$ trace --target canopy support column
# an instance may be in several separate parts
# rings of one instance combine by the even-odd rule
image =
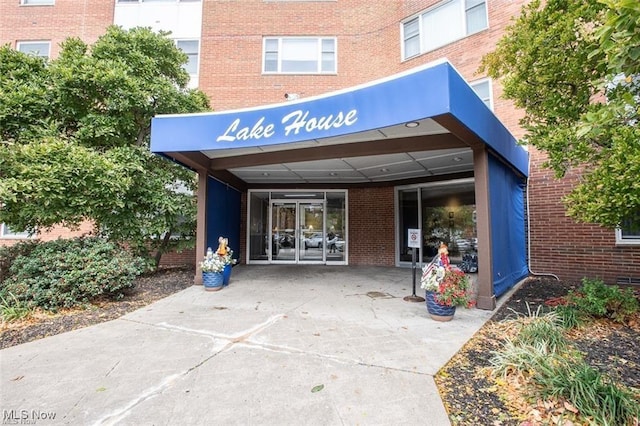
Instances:
[[[206,252],[206,233],[207,225],[206,221],[207,213],[207,201],[208,179],[208,174],[206,170],[198,170],[197,204],[196,247],[195,246],[196,260],[196,273],[194,279],[194,284],[199,285],[203,285],[202,276],[202,272],[200,266],[200,262],[203,258]]]
[[[478,246],[478,275],[477,286],[478,292],[476,305],[479,309],[494,310],[496,306],[496,300],[493,288],[493,280],[491,232],[491,221],[489,179],[489,171],[488,152],[485,146],[481,145],[473,148],[473,155],[475,183],[476,219]]]

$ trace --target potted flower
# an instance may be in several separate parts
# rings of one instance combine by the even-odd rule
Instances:
[[[227,286],[229,283],[231,274],[232,266],[236,263],[236,259],[233,258],[233,252],[228,245],[228,238],[220,236],[218,240],[219,244],[216,254],[222,258],[225,265],[223,271],[223,286]]]
[[[421,279],[421,288],[425,289],[426,293],[426,303],[428,311],[433,319],[441,321],[448,321],[452,319],[455,312],[456,307],[460,306],[465,307],[471,307],[476,303],[472,298],[470,281],[468,276],[462,271],[456,268],[452,268],[449,262],[448,251],[446,244],[441,244],[438,255],[427,265],[423,269],[423,273]]]
[[[203,283],[205,290],[212,291],[216,291],[221,289],[223,285],[223,272],[227,264],[225,257],[213,252],[211,248],[208,248],[207,252],[203,261],[201,261],[199,265],[202,272]]]

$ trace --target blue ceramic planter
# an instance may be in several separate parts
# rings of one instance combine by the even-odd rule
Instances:
[[[447,306],[441,305],[436,302],[434,292],[426,291],[426,295],[425,299],[428,312],[433,319],[439,321],[450,321],[453,317],[456,310],[456,306]]]
[[[227,265],[226,265],[222,273],[223,279],[223,286],[228,286],[229,284],[231,274],[232,270],[232,266],[233,265],[229,264]]]
[[[223,273],[217,272],[203,272],[202,275],[203,279],[203,283],[205,290],[210,291],[217,291],[223,288]]]

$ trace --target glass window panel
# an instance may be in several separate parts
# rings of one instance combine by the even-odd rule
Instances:
[[[177,47],[179,48],[188,55],[188,61],[184,66],[186,71],[190,74],[197,74],[198,72],[199,44],[198,40],[177,40]]]
[[[283,39],[282,44],[281,60],[282,58],[281,69],[282,72],[318,72],[318,44],[316,39]]]
[[[628,219],[624,221],[621,227],[621,233],[622,239],[640,239],[640,213],[636,217]]]
[[[22,0],[21,4],[26,5],[51,5],[55,4],[55,1],[53,0]]]
[[[413,252],[408,246],[408,229],[419,229],[418,194],[417,189],[401,190],[398,195],[399,199],[399,250],[399,262],[411,262],[413,257]]]
[[[422,19],[423,39],[423,43],[425,50],[432,50],[447,44],[464,36],[464,27],[463,10],[461,0],[454,0],[443,5],[423,15]]]
[[[327,52],[322,54],[322,58],[321,71],[324,72],[335,72],[336,68],[335,63],[335,57],[333,53],[329,53]]]
[[[467,6],[466,15],[466,34],[472,34],[487,28],[486,2],[475,2],[479,4],[472,7]]]
[[[282,51],[281,56],[284,61],[307,61],[311,60],[315,61],[317,58],[317,51],[318,45],[316,39],[284,39],[282,42]]]
[[[249,228],[250,239],[249,244],[249,256],[250,260],[268,260],[269,238],[269,192],[251,192],[250,197]]]
[[[268,52],[277,52],[278,50],[278,40],[276,39],[266,39],[265,42],[265,51]]]
[[[326,223],[325,227],[327,238],[327,247],[326,260],[332,262],[336,261],[341,262],[346,260],[347,244],[348,240],[346,230],[347,221],[346,216],[347,211],[346,202],[346,196],[344,192],[328,192],[326,195]]]
[[[322,39],[322,52],[326,52],[331,53],[335,52],[335,40],[331,39]]]
[[[491,87],[488,79],[477,83],[472,83],[471,86],[476,93],[489,108],[492,108],[491,101]]]
[[[47,42],[18,42],[17,50],[23,53],[30,54],[37,56],[49,58],[50,42],[46,41]]]
[[[16,232],[10,229],[6,224],[0,223],[0,236],[10,238],[28,238],[30,233],[26,232]]]
[[[418,17],[404,24],[403,28],[404,34],[404,51],[405,59],[416,55],[420,53],[419,23]]]

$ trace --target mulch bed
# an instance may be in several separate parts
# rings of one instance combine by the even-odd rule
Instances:
[[[491,365],[492,352],[500,350],[503,342],[505,326],[510,320],[525,316],[538,315],[551,309],[547,304],[552,305],[577,286],[546,277],[530,279],[523,283],[494,314],[491,319],[452,359],[436,376],[436,382],[453,425],[532,425],[549,423],[537,422],[530,417],[536,406],[512,408],[501,396],[495,381],[487,377],[484,370]],[[605,320],[597,321],[585,328],[570,333],[568,337],[571,343],[584,354],[586,362],[624,385],[635,388],[636,394],[640,395],[640,351],[636,348],[640,338],[640,314],[628,326]]]
[[[493,353],[501,348],[503,333],[503,325],[518,317],[539,314],[550,309],[546,304],[555,302],[576,286],[545,277],[529,279],[510,295],[492,317],[437,375],[436,380],[440,393],[453,425],[532,425],[541,423],[532,422],[523,408],[519,411],[509,406],[501,396],[495,382],[487,377],[482,370],[489,366]],[[191,269],[169,269],[138,278],[135,286],[121,301],[105,300],[87,309],[68,310],[54,315],[36,313],[31,319],[17,323],[3,323],[0,327],[0,349],[6,348],[56,334],[114,319],[192,285],[195,271]],[[588,363],[640,393],[640,351],[636,348],[640,339],[640,315],[632,326],[616,324],[609,321],[599,321],[582,330],[572,333],[569,337],[574,345],[585,354]]]

